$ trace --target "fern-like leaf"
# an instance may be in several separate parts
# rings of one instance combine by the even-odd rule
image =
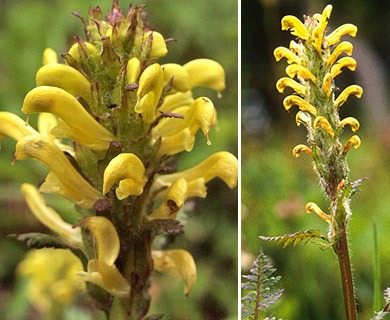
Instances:
[[[279,244],[283,244],[283,248],[287,247],[288,245],[292,244],[296,246],[302,242],[307,243],[312,243],[320,246],[324,248],[330,246],[321,241],[329,242],[328,238],[319,230],[310,229],[310,230],[295,232],[297,233],[287,234],[280,236],[271,237],[261,236],[259,238],[266,241],[273,241]]]
[[[251,319],[255,320],[259,319],[259,312],[264,311],[271,305],[275,304],[282,294],[284,290],[274,288],[275,284],[280,280],[280,276],[275,277],[271,275],[277,270],[273,267],[269,258],[263,253],[262,248],[257,258],[254,262],[249,275],[244,275],[245,282],[243,282],[241,286],[243,290],[247,292],[247,294],[241,298],[241,315],[242,319]]]
[[[385,316],[390,313],[390,288],[386,288],[388,289],[385,289],[384,294],[385,304],[382,310],[378,312],[374,312],[376,313],[376,316],[375,317],[370,319],[371,320],[380,320],[385,319]]]

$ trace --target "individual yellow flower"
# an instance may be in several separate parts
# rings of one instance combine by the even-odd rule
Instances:
[[[144,174],[145,169],[143,164],[137,156],[131,153],[121,153],[110,161],[104,172],[103,194],[106,194],[114,184],[119,182],[119,185],[116,189],[116,194],[118,199],[121,200],[131,195],[139,195],[143,192],[143,188],[146,181]]]
[[[43,248],[29,251],[24,259],[17,265],[16,273],[28,279],[26,291],[27,298],[32,305],[44,314],[50,314],[52,309],[58,309],[62,306],[68,305],[76,300],[78,296],[86,291],[83,281],[75,276],[77,272],[82,271],[83,267],[81,262],[69,249],[64,249]]]
[[[100,216],[95,216],[89,218],[83,223],[93,235],[96,245],[96,258],[88,260],[87,272],[79,272],[78,275],[85,280],[93,283],[101,287],[112,295],[125,298],[129,295],[130,290],[130,286],[125,278],[120,273],[115,264],[119,254],[120,248],[119,238],[114,226],[107,218]]]
[[[33,158],[41,162],[51,170],[51,176],[55,177],[56,181],[60,183],[58,186],[62,191],[66,198],[71,200],[81,207],[91,208],[96,201],[103,198],[103,195],[86,181],[72,165],[62,151],[57,147],[53,141],[40,135],[31,135],[19,140],[16,145],[15,159],[19,160],[23,160],[27,158]]]
[[[17,141],[28,135],[36,135],[40,134],[37,131],[16,115],[10,112],[2,111],[0,114],[0,138],[7,136],[12,138]]]
[[[334,137],[334,132],[331,125],[328,120],[324,117],[322,116],[318,116],[315,120],[313,124],[314,129],[322,128],[323,129],[332,137]]]
[[[284,30],[288,30],[292,33],[291,34],[296,36],[304,40],[309,40],[307,39],[311,36],[307,29],[299,19],[294,16],[288,15],[284,17],[283,17],[281,21],[281,29]]]
[[[184,290],[184,294],[188,295],[192,289],[196,280],[197,272],[195,263],[191,254],[184,250],[180,249],[175,249],[171,250],[156,250],[152,251],[152,256],[154,263],[155,269],[160,272],[179,278],[183,280],[185,285]]]
[[[332,221],[330,216],[325,213],[320,209],[318,205],[312,202],[308,202],[310,203],[307,203],[305,208],[307,213],[313,212],[317,214],[320,218],[329,223]]]

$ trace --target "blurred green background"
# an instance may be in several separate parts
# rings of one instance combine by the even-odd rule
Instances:
[[[198,280],[189,297],[184,297],[182,284],[168,277],[155,275],[153,312],[165,312],[165,319],[237,319],[238,284],[237,277],[238,238],[237,189],[231,191],[220,181],[211,181],[208,186],[208,198],[191,202],[194,209],[188,210],[185,235],[165,240],[166,248],[185,248],[193,254],[198,268]],[[174,37],[177,41],[168,45],[169,54],[161,62],[184,63],[195,58],[209,58],[219,61],[225,68],[227,75],[227,89],[219,100],[215,93],[207,90],[199,90],[196,95],[204,94],[212,99],[218,111],[219,131],[215,130],[211,133],[212,146],[208,146],[204,137],[198,136],[196,151],[181,156],[180,167],[187,168],[219,150],[227,150],[237,155],[238,47],[238,6],[236,0],[196,1],[190,3],[178,0],[144,1],[131,1],[135,5],[146,3],[150,26],[168,38]],[[0,0],[1,21],[0,28],[0,109],[13,112],[21,116],[20,109],[24,96],[35,85],[35,74],[42,63],[42,50],[50,46],[59,53],[66,52],[74,35],[84,36],[80,21],[70,13],[76,11],[86,18],[90,5],[99,5],[106,14],[111,6],[111,1],[41,0]],[[38,183],[45,177],[45,169],[33,161],[24,161],[11,166],[15,144],[13,140],[6,138],[1,141],[0,162],[0,313],[2,319],[39,319],[39,315],[29,307],[25,294],[25,283],[14,275],[15,268],[26,252],[24,245],[7,236],[11,234],[45,230],[28,211],[19,191],[20,182]],[[78,305],[69,308],[64,319],[91,319]],[[61,202],[52,202],[59,211],[72,211],[69,207],[64,207]],[[129,3],[123,0],[119,4],[126,11]]]
[[[361,122],[361,128],[358,133],[362,141],[362,148],[349,152],[348,157],[351,171],[350,180],[367,177],[359,192],[352,199],[352,216],[349,232],[358,306],[361,319],[368,319],[373,316],[373,226],[376,222],[378,231],[380,262],[382,268],[381,292],[390,285],[390,176],[389,85],[390,57],[390,36],[389,31],[390,13],[388,1],[350,0],[319,1],[315,0],[244,0],[242,4],[242,197],[242,254],[243,274],[248,273],[249,264],[262,247],[265,253],[273,259],[277,275],[283,276],[278,286],[286,290],[275,308],[277,316],[290,319],[345,319],[337,259],[331,250],[324,251],[311,244],[283,249],[274,243],[267,243],[258,239],[258,235],[273,236],[314,228],[327,232],[327,225],[314,214],[306,215],[304,210],[306,202],[313,201],[325,210],[329,205],[321,191],[315,175],[312,170],[309,158],[295,159],[291,154],[293,147],[306,141],[304,128],[295,126],[295,109],[288,113],[283,108],[282,101],[286,94],[279,94],[275,87],[276,81],[285,74],[286,61],[275,62],[272,51],[278,46],[287,46],[293,38],[288,32],[280,30],[280,20],[284,15],[291,14],[299,18],[321,11],[329,3],[333,4],[333,10],[328,27],[333,29],[344,23],[352,23],[358,26],[357,38],[344,37],[354,44],[354,57],[358,63],[356,72],[345,71],[336,80],[338,87],[342,88],[355,83],[363,86],[364,92],[362,99],[351,98],[341,109],[342,117],[354,116]],[[344,132],[344,139],[348,139],[352,134],[349,129]]]

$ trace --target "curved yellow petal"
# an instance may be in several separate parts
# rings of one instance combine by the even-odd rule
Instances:
[[[26,122],[16,115],[10,112],[2,111],[0,114],[0,139],[6,136],[8,136],[17,141],[28,135],[38,135],[39,133],[33,128],[26,123]]]
[[[276,86],[277,90],[281,93],[283,93],[285,88],[287,87],[291,87],[294,91],[301,95],[306,96],[307,90],[307,88],[303,85],[290,78],[286,77],[283,77],[277,81]]]
[[[346,53],[349,56],[351,56],[353,51],[353,46],[350,42],[344,41],[343,41],[335,48],[331,54],[327,59],[327,64],[329,65],[333,65],[338,58],[342,53]]]
[[[343,152],[344,156],[353,146],[356,149],[360,147],[361,143],[361,139],[356,135],[354,135],[344,144],[343,148]]]
[[[132,57],[127,63],[126,68],[126,80],[127,84],[129,84],[137,82],[140,75],[141,65],[141,64],[140,60],[136,57]]]
[[[317,112],[316,108],[306,101],[298,96],[294,95],[291,95],[286,97],[283,101],[283,105],[284,105],[286,111],[288,111],[295,105],[297,105],[301,111],[306,111],[316,116]]]
[[[193,167],[184,171],[160,176],[155,180],[155,186],[158,190],[162,186],[168,186],[176,180],[183,177],[187,182],[200,178],[204,178],[205,183],[216,177],[221,178],[231,189],[236,186],[238,177],[238,161],[236,157],[230,153],[225,151],[221,151],[213,154],[205,160]]]
[[[46,48],[43,53],[43,61],[42,59],[43,65],[54,64],[58,63],[58,58],[57,54],[54,50],[50,48]]]
[[[192,91],[189,91],[185,92],[177,92],[173,94],[166,96],[163,101],[159,109],[159,111],[164,112],[173,112],[173,110],[179,107],[184,106],[190,106],[194,101],[193,95]]]
[[[155,269],[160,272],[179,278],[183,280],[185,285],[184,292],[185,295],[188,295],[192,289],[196,281],[197,273],[196,269],[196,265],[193,258],[191,254],[184,250],[180,249],[174,249],[172,250],[152,250],[152,256],[153,260]]]
[[[282,58],[286,58],[288,63],[291,64],[291,63],[295,63],[299,65],[301,64],[301,60],[298,56],[288,49],[284,47],[277,47],[274,51],[274,56],[276,60],[276,61],[280,61]]]
[[[96,245],[97,249],[97,259],[103,262],[108,265],[113,265],[118,257],[120,249],[120,243],[118,235],[116,230],[114,226],[110,220],[102,216],[92,216],[84,221],[85,225],[92,234],[95,240]]]
[[[115,136],[96,121],[71,94],[62,89],[48,86],[43,86],[32,89],[26,96],[23,103],[22,112],[28,114],[43,112],[53,113],[63,120],[72,132],[66,133],[66,129],[63,133],[65,137],[71,136],[78,143],[86,145],[92,149],[101,150],[107,149],[111,141],[116,140]]]
[[[165,56],[168,52],[165,40],[163,36],[159,32],[153,31],[144,32],[143,43],[150,42],[150,47],[149,56],[148,54],[149,59],[157,59]]]
[[[306,204],[305,209],[307,213],[313,212],[315,213],[322,219],[330,224],[332,220],[330,216],[325,213],[320,209],[318,205],[313,202],[310,202]]]
[[[77,70],[67,65],[63,64],[49,64],[44,66],[39,69],[36,75],[36,86],[50,86],[57,87],[63,89],[72,95],[76,97],[80,97],[84,99],[87,103],[91,104],[92,99],[91,92],[91,85],[87,78]]]
[[[307,113],[302,111],[298,111],[296,115],[296,122],[297,126],[301,126],[299,125],[304,124],[306,126],[310,124],[311,122],[311,118]]]
[[[332,66],[330,73],[331,73],[333,78],[334,78],[342,72],[342,68],[346,67],[347,68],[352,71],[355,71],[357,63],[355,59],[351,57],[344,57],[340,59]]]
[[[332,9],[332,5],[327,5],[324,9],[321,16],[320,20],[318,24],[314,29],[313,31],[314,43],[314,47],[316,48],[317,52],[322,53],[324,33],[329,20]]]
[[[306,154],[311,155],[312,153],[312,149],[307,146],[303,144],[298,144],[300,145],[295,146],[292,152],[293,156],[297,158],[300,158],[302,152],[306,152]]]
[[[80,195],[81,198],[86,198],[93,202],[104,197],[103,195],[86,181],[72,165],[62,151],[57,147],[53,141],[40,135],[35,135],[31,136],[27,136],[17,142],[16,146],[15,157],[18,160],[22,160],[30,157],[38,160],[50,169],[53,173],[62,183],[64,185],[75,193]]]
[[[305,67],[301,65],[295,64],[291,64],[286,67],[286,72],[289,77],[294,78],[296,75],[304,79],[309,79],[313,81],[314,82],[316,81],[316,77]]]
[[[340,107],[345,103],[350,95],[354,95],[358,98],[362,97],[363,91],[362,87],[361,87],[357,85],[350,85],[341,92],[335,101],[335,106],[339,108]]]
[[[332,94],[333,90],[333,78],[331,73],[327,73],[324,78],[323,81],[322,89],[323,89],[325,93],[328,97]]]
[[[291,34],[300,38],[307,41],[310,36],[310,33],[304,25],[299,19],[294,16],[290,15],[287,15],[282,18],[281,22],[281,26],[282,30],[286,30],[290,31]]]
[[[359,129],[360,125],[360,124],[357,119],[356,119],[352,117],[347,117],[340,121],[340,127],[346,127],[344,126],[349,125],[351,128],[353,132],[355,132]]]
[[[314,129],[316,129],[316,130],[321,127],[323,129],[332,137],[334,137],[334,132],[328,120],[323,116],[318,116],[315,120],[313,124]]]
[[[172,63],[168,63],[161,66],[163,70],[164,76],[164,85],[172,88],[173,90],[181,92],[186,92],[191,89],[190,82],[190,78],[188,73],[186,69],[182,66],[178,64]]]
[[[114,264],[109,265],[100,260],[93,259],[88,262],[88,272],[80,272],[76,274],[84,280],[91,282],[99,286],[112,295],[123,298],[128,298],[130,291],[130,286],[126,279],[122,275]]]
[[[123,180],[127,180],[125,183],[127,188],[129,189],[130,195],[140,195],[143,191],[143,187],[146,181],[144,174],[145,169],[143,164],[141,160],[134,154],[130,153],[121,153],[110,161],[106,168],[104,172],[103,183],[103,194],[106,194],[114,184]],[[123,186],[120,188],[123,189]]]
[[[69,224],[65,222],[55,210],[50,207],[46,206],[46,203],[43,197],[36,187],[27,183],[21,184],[21,190],[30,209],[36,218],[43,224],[54,232],[58,234],[59,236],[73,247],[78,248],[83,248],[83,243],[80,229],[75,229]]]
[[[184,64],[183,67],[188,73],[189,77],[190,88],[199,87],[204,87],[212,89],[220,93],[225,89],[225,72],[222,66],[217,62],[213,60],[209,59],[195,59]]]
[[[165,155],[171,155],[176,154],[183,151],[187,151],[188,152],[192,150],[195,142],[195,136],[191,132],[189,128],[185,128],[176,134],[171,136],[161,137],[160,146],[157,155],[159,157]]]
[[[329,46],[331,46],[339,42],[340,42],[341,37],[344,35],[349,35],[353,37],[355,37],[357,33],[357,28],[355,25],[351,24],[347,23],[349,24],[344,24],[339,27],[336,29],[326,37]]]
[[[177,213],[183,206],[188,196],[187,189],[188,191],[188,185],[187,181],[183,178],[179,178],[178,180],[174,181],[168,189],[163,202],[157,209],[153,211],[153,213],[148,216],[148,220],[159,219],[176,219]]]

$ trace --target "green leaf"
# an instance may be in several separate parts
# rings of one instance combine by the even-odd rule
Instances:
[[[24,233],[26,234],[21,234],[17,235],[15,234],[10,236],[15,238],[20,241],[24,242],[27,246],[29,248],[36,248],[38,249],[47,247],[56,248],[69,248],[69,247],[64,241],[59,238],[55,237],[55,236],[42,233]]]
[[[261,236],[258,238],[265,241],[273,241],[279,244],[283,244],[283,248],[287,247],[288,245],[292,244],[296,246],[302,242],[307,243],[312,243],[320,246],[324,248],[330,246],[322,242],[325,241],[329,243],[328,239],[320,230],[308,229],[310,230],[296,232],[296,233],[282,235],[282,236],[269,237]],[[323,240],[319,241],[318,240]]]

